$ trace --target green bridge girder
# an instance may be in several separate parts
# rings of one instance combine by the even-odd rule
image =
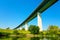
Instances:
[[[43,2],[30,14],[32,15],[28,15],[30,16],[19,25],[15,28],[13,29],[16,29],[22,26],[26,23],[27,23],[33,19],[37,16],[37,12],[43,13],[41,12],[43,12],[51,6],[59,0],[43,0]]]

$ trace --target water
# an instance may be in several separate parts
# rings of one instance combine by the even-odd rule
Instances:
[[[4,38],[0,38],[0,40],[60,40],[60,38],[57,37],[55,38],[50,37],[52,38],[46,38],[34,37],[28,38],[30,37],[19,37],[21,38],[17,37],[2,37]]]

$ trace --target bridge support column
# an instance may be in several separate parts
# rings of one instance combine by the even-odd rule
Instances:
[[[37,12],[37,13],[38,25],[40,29],[39,31],[42,31],[42,20],[39,12]]]
[[[29,24],[25,23],[25,28],[26,32],[28,29],[28,25]]]
[[[20,30],[22,30],[22,27],[20,27]]]

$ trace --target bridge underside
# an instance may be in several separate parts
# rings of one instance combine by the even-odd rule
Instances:
[[[27,23],[33,19],[37,16],[37,12],[43,13],[41,12],[43,12],[56,2],[58,0],[43,0],[43,2],[34,10],[28,18],[15,28],[13,29],[16,29],[24,25],[26,24],[24,23]]]

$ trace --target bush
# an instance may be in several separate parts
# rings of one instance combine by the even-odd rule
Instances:
[[[16,29],[15,31],[14,29],[13,34],[18,35],[19,35],[19,33]]]
[[[22,28],[22,30],[25,30],[25,28]]]
[[[29,29],[28,30],[33,34],[39,34],[39,27],[34,25],[30,25]]]

